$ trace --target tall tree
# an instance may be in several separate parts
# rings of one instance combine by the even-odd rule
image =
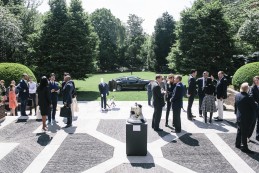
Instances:
[[[144,20],[136,15],[135,14],[131,14],[130,13],[129,18],[127,21],[127,28],[128,32],[127,45],[126,58],[126,62],[131,70],[143,68],[143,59],[140,55],[140,53],[141,47],[145,40],[142,24]]]
[[[239,37],[244,41],[250,44],[255,48],[253,49],[259,51],[259,14],[258,12],[256,13],[251,14],[250,18],[246,20],[240,28],[238,32]]]
[[[37,60],[37,64],[39,75],[47,75],[53,72],[61,74],[65,71],[71,72],[74,71],[72,66],[70,65],[70,61],[73,61],[68,56],[64,54],[64,44],[66,40],[67,34],[63,31],[66,31],[64,27],[68,20],[68,14],[65,0],[51,0],[49,3],[50,7],[50,11],[45,19],[41,34],[38,40],[38,44],[35,44],[37,52],[36,56]]]
[[[172,46],[175,42],[176,41],[175,28],[175,22],[172,16],[167,12],[166,12],[162,14],[162,17],[157,19],[156,22],[154,36],[154,50],[156,59],[156,63],[157,62],[155,67],[156,71],[157,71],[161,72],[168,69],[167,66],[168,62],[166,59],[166,58],[168,55]]]
[[[97,54],[98,39],[97,34],[92,30],[94,30],[90,22],[88,14],[85,13],[83,9],[81,0],[71,0],[70,8],[69,9],[68,22],[66,22],[64,26],[63,31],[65,35],[65,42],[63,43],[64,47],[63,52],[70,60],[69,64],[71,73],[74,78],[85,78],[85,74],[94,72],[94,62],[96,58]],[[79,70],[72,70],[77,69]]]
[[[177,34],[178,40],[172,49],[168,59],[172,63],[170,66],[175,68],[178,71],[187,74],[192,68],[196,69],[200,72],[204,70],[207,70],[214,74],[219,70],[223,70],[227,72],[231,71],[232,62],[233,43],[230,36],[229,31],[229,26],[224,17],[221,3],[217,0],[206,4],[204,0],[196,0],[192,8],[188,9],[181,13],[181,20],[179,24],[179,28]]]
[[[123,46],[124,37],[125,33],[123,30],[123,27],[119,19],[115,18],[115,17],[111,12],[110,10],[103,8],[102,9],[98,9],[94,11],[91,15],[91,21],[95,31],[98,35],[100,41],[99,48],[98,65],[101,71],[113,71],[117,68],[119,67],[119,56],[118,58],[119,45]]]
[[[147,35],[145,37],[145,42],[142,44],[140,52],[140,57],[142,57],[142,61],[144,65],[144,68],[148,70],[152,70],[151,71],[155,70],[155,66],[156,62],[154,50],[154,41],[153,36]]]

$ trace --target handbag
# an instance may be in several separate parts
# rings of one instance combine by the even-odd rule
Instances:
[[[69,107],[64,106],[62,107],[61,108],[60,113],[60,117],[70,117],[72,115],[71,108]]]

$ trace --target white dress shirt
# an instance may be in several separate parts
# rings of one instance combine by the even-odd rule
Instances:
[[[36,83],[32,81],[32,82],[27,83],[29,84],[29,93],[31,94],[35,94],[37,89]]]

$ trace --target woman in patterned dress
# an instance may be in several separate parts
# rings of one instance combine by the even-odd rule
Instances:
[[[214,86],[211,78],[207,78],[206,86],[204,88],[205,96],[203,100],[201,108],[204,114],[204,120],[206,124],[207,122],[207,112],[210,112],[210,116],[209,123],[212,123],[212,120],[213,112],[215,112],[217,111],[215,101],[215,94],[216,96],[215,90],[215,86]]]

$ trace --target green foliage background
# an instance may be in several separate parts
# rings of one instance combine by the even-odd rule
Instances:
[[[253,77],[259,75],[259,62],[253,62],[255,63],[250,63],[243,66],[238,69],[234,75],[232,81],[232,83],[236,90],[237,89],[238,89],[242,83],[247,82],[251,85],[253,84]]]
[[[15,81],[17,85],[20,80],[21,80],[22,76],[23,73],[27,73],[31,78],[32,76],[33,81],[37,82],[37,81],[32,71],[27,67],[21,64],[15,63],[0,63],[0,80],[4,80],[5,81],[5,85],[7,88],[10,84],[12,80],[16,80]]]

